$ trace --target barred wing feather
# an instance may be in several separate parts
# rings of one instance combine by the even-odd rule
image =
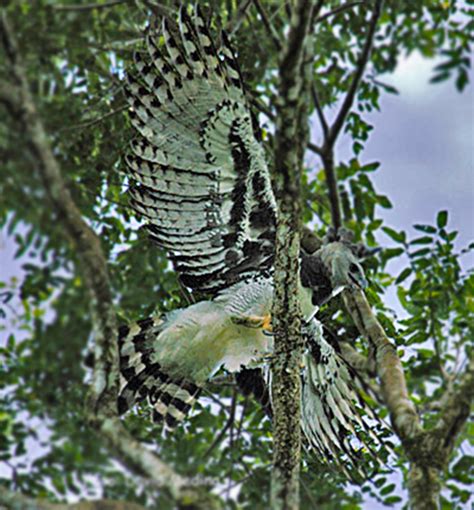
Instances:
[[[239,69],[232,49],[224,33],[222,47],[216,50],[198,6],[191,19],[182,7],[178,27],[172,30],[165,20],[161,31],[164,42],[160,44],[159,32],[150,30],[146,39],[146,52],[135,57],[136,74],[128,76],[126,89],[132,123],[138,134],[126,159],[128,172],[133,183],[129,191],[132,205],[139,215],[147,220],[147,228],[152,239],[167,250],[184,285],[194,290],[214,293],[243,279],[251,273],[268,269],[272,264],[276,207],[263,150],[254,134],[251,114],[246,102]]]

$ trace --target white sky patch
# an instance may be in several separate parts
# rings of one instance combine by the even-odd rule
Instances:
[[[439,63],[441,59],[428,59],[422,56],[419,52],[415,51],[408,56],[400,60],[394,72],[388,81],[399,90],[405,100],[411,100],[422,101],[427,100],[432,101],[433,92],[437,92],[435,86],[427,95],[427,88],[429,81],[433,75],[433,68]]]

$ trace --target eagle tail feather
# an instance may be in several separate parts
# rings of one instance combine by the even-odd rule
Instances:
[[[123,414],[136,404],[147,398],[153,408],[152,417],[153,421],[157,423],[163,421],[167,428],[173,428],[186,417],[200,393],[202,387],[186,379],[171,376],[158,362],[153,362],[151,358],[153,351],[153,342],[165,328],[168,322],[165,317],[159,316],[141,320],[130,326],[122,326],[119,330],[119,341],[121,388],[117,401],[118,410],[119,414]]]

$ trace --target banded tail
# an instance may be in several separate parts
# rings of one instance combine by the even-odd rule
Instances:
[[[156,350],[156,342],[159,335],[165,328],[167,323],[166,316],[162,317],[153,317],[142,320],[130,326],[122,326],[119,330],[119,340],[121,387],[117,402],[119,414],[123,414],[136,404],[147,398],[153,408],[152,417],[154,423],[163,421],[168,428],[173,428],[186,417],[200,393],[201,387],[186,379],[173,377],[157,362],[153,361],[153,354]]]

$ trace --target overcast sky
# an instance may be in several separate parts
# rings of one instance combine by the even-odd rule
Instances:
[[[387,225],[399,229],[406,229],[416,223],[433,223],[439,210],[445,209],[449,211],[448,228],[459,230],[458,246],[464,246],[474,239],[474,157],[473,146],[474,139],[473,124],[474,104],[473,89],[471,85],[461,94],[456,90],[453,81],[436,84],[428,84],[435,61],[422,58],[418,53],[414,53],[401,63],[393,75],[388,76],[383,80],[398,88],[400,95],[383,94],[380,104],[381,112],[373,112],[367,118],[375,127],[371,134],[362,157],[367,162],[374,160],[381,161],[381,167],[372,175],[378,191],[389,196],[393,205],[393,210],[378,209],[380,216],[387,220]],[[339,150],[342,157],[350,155],[349,144]],[[390,244],[391,240],[385,236],[385,243]],[[471,267],[474,262],[471,256]]]

